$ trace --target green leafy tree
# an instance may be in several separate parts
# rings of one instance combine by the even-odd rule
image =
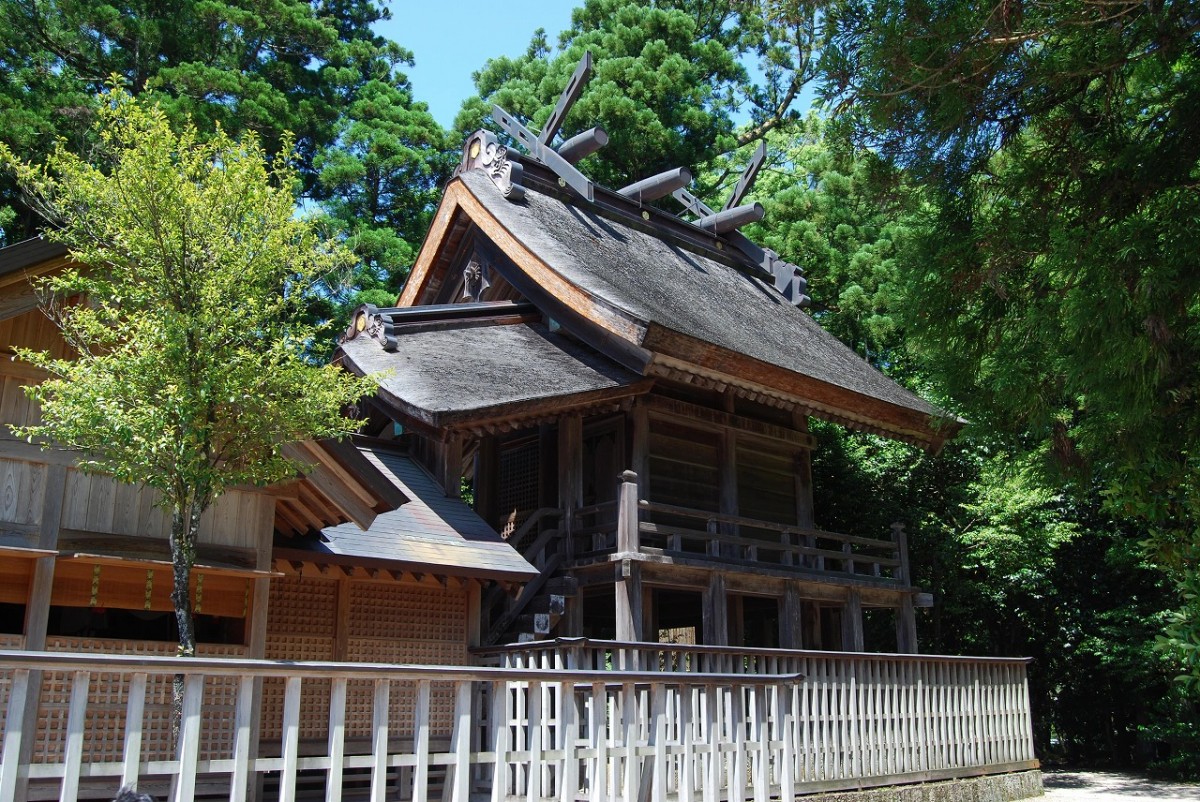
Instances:
[[[814,113],[802,121],[767,134],[768,159],[749,197],[762,203],[767,211],[763,222],[746,232],[804,269],[812,302],[809,310],[823,326],[891,376],[903,380],[910,372],[902,322],[898,313],[901,292],[900,259],[910,233],[911,208],[915,198],[898,173],[869,151],[854,146],[830,131],[831,125]],[[709,200],[715,203],[738,176],[750,151],[745,148],[716,163],[712,173],[700,182],[717,186]]]
[[[830,41],[823,64],[829,98],[841,104],[841,123],[924,186],[927,201],[906,261],[903,318],[934,375],[975,421],[1034,440],[1085,491],[1097,481],[1111,512],[1151,524],[1146,540],[1160,564],[1192,586],[1200,554],[1200,469],[1196,456],[1200,430],[1200,285],[1192,242],[1200,205],[1200,61],[1197,50],[1200,22],[1194,4],[1184,2],[912,3],[849,0],[830,7]],[[1186,628],[1200,629],[1192,604],[1173,630],[1180,644],[1195,641]]]
[[[309,361],[308,346],[318,332],[296,321],[312,282],[346,263],[347,253],[320,238],[313,221],[296,215],[294,201],[295,170],[281,158],[268,170],[262,145],[253,133],[236,140],[220,130],[204,138],[192,126],[174,134],[163,109],[116,88],[101,98],[94,134],[99,150],[91,163],[70,152],[61,141],[42,166],[26,165],[0,144],[0,163],[14,173],[40,213],[58,225],[47,234],[68,246],[74,259],[87,268],[69,270],[45,284],[50,312],[75,352],[73,359],[55,359],[44,353],[22,352],[20,357],[48,371],[51,378],[28,391],[42,407],[42,421],[17,433],[81,450],[80,467],[157,490],[172,513],[170,540],[174,567],[173,600],[183,656],[195,650],[189,585],[201,515],[226,488],[238,484],[263,485],[294,476],[299,468],[280,453],[283,445],[304,439],[345,435],[357,427],[341,410],[372,389],[372,382]]]
[[[132,94],[153,89],[163,110],[176,124],[193,123],[202,134],[212,134],[218,125],[231,136],[253,130],[269,154],[281,153],[286,132],[294,132],[294,147],[305,189],[321,197],[312,163],[316,155],[333,144],[340,134],[343,110],[357,90],[375,79],[388,81],[390,70],[408,57],[400,47],[372,33],[371,26],[389,13],[377,0],[276,0],[268,4],[245,0],[182,0],[165,4],[156,0],[0,0],[0,140],[27,160],[45,158],[59,136],[67,136],[81,153],[86,151],[86,136],[94,110],[93,99],[113,73],[121,76]],[[42,223],[9,183],[0,186],[0,205],[11,209],[3,234],[10,243],[34,232]]]
[[[313,165],[317,174],[317,195],[325,199],[323,206],[360,261],[348,285],[330,288],[328,314],[369,301],[381,306],[391,306],[406,276],[439,198],[442,187],[457,162],[456,154],[449,148],[445,131],[437,124],[424,103],[414,102],[410,82],[391,59],[376,57],[369,67],[366,81],[360,68],[347,68],[339,72],[344,101],[336,140],[318,153]],[[396,57],[411,61],[409,53],[397,52]]]

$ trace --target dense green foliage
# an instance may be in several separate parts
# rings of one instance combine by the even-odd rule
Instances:
[[[320,277],[346,263],[349,253],[320,240],[312,221],[295,215],[294,170],[281,158],[268,171],[263,150],[252,133],[236,141],[220,131],[202,141],[193,127],[174,134],[163,110],[116,89],[102,97],[95,125],[95,165],[58,146],[41,166],[25,165],[0,144],[0,165],[12,171],[40,214],[57,225],[48,236],[66,245],[84,269],[70,269],[43,282],[47,307],[76,356],[58,360],[45,353],[20,352],[22,358],[48,371],[51,378],[27,389],[41,409],[41,423],[17,431],[20,436],[46,439],[81,451],[80,467],[157,490],[173,515],[171,542],[175,568],[174,600],[182,654],[194,654],[189,580],[202,515],[226,488],[240,484],[266,485],[295,475],[298,466],[281,453],[282,446],[304,439],[339,436],[358,428],[341,410],[374,388],[333,365],[313,366],[306,345],[319,333],[298,320],[308,289]]]
[[[842,124],[918,182],[925,197],[904,276],[901,314],[930,374],[982,426],[1018,435],[1084,494],[1097,489],[1111,514],[1135,523],[1159,565],[1179,579],[1185,604],[1171,626],[1174,643],[1194,670],[1199,665],[1200,625],[1193,589],[1200,550],[1200,470],[1192,446],[1200,435],[1200,312],[1192,233],[1200,214],[1200,11],[1191,3],[924,3],[917,14],[909,3],[852,1],[832,6],[824,65],[829,96],[843,104]]]
[[[220,128],[232,136],[254,131],[269,154],[278,154],[286,138],[294,149],[305,194],[327,204],[361,261],[359,282],[397,287],[406,273],[440,185],[448,174],[443,132],[413,95],[401,68],[412,56],[397,44],[374,34],[370,26],[389,15],[377,0],[280,0],[266,5],[248,0],[217,0],[80,2],[76,0],[0,0],[0,140],[25,159],[44,158],[61,136],[81,151],[95,144],[87,139],[96,95],[114,74],[132,93],[154,90],[159,104],[175,125],[194,124],[203,136]],[[0,182],[0,231],[8,244],[27,237],[41,225],[8,178]]]

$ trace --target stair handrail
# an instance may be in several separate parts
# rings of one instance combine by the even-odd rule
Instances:
[[[499,638],[522,613],[531,600],[537,596],[541,589],[560,567],[563,561],[563,556],[559,553],[553,553],[547,560],[544,568],[536,577],[525,584],[509,609],[493,624],[486,640],[486,645],[490,646],[495,645]]]

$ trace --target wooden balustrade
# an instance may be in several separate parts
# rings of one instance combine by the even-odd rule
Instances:
[[[870,538],[805,528],[745,517],[645,501],[640,501],[639,506],[644,518],[639,524],[642,547],[656,547],[667,553],[719,559],[726,564],[769,564],[786,568],[823,572],[834,572],[870,579],[901,581],[903,560],[901,544],[891,539]]]
[[[800,573],[834,573],[887,584],[908,586],[907,551],[903,526],[893,525],[890,539],[862,537],[744,517],[641,500],[631,503],[636,487],[636,476],[625,472],[618,502],[587,507],[588,521],[574,530],[573,554],[580,559],[617,552],[657,551],[670,556],[717,561],[727,565],[762,566],[794,570]]]
[[[332,802],[349,782],[364,784],[373,800],[392,798],[424,802],[440,790],[446,802],[489,799],[493,802],[557,800],[683,802],[763,802],[807,793],[1034,769],[1023,662],[1017,661],[796,652],[760,655],[756,674],[732,658],[723,663],[735,672],[690,673],[651,659],[655,671],[611,671],[571,667],[571,654],[629,660],[628,645],[580,642],[509,652],[514,668],[280,662],[0,651],[0,678],[10,691],[0,762],[0,798],[11,799],[20,771],[36,783],[52,783],[59,799],[71,802],[81,790],[110,795],[119,784],[137,781],[143,788],[170,789],[171,800],[190,800],[199,791],[239,802],[255,778],[270,773],[281,800],[293,800],[301,781],[317,783]],[[20,766],[22,708],[34,671],[71,676],[66,748],[61,753]],[[179,741],[170,760],[144,758],[142,732],[147,682],[179,674],[186,678]],[[128,688],[119,758],[94,759],[88,726],[97,688],[116,683]],[[263,730],[279,733],[278,742],[252,755],[251,715],[257,678],[282,680],[286,693],[280,722],[263,722]],[[204,707],[208,685],[232,682],[238,686],[233,744],[215,748],[204,732],[220,723]],[[306,743],[298,737],[305,685],[328,682],[330,703],[322,737]],[[348,687],[368,688],[373,726],[364,740],[346,738]],[[662,655],[678,653],[669,646],[646,644]],[[433,715],[443,706],[451,717]]]

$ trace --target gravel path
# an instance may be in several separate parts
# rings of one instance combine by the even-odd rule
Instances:
[[[1080,802],[1085,799],[1097,802],[1117,802],[1121,800],[1139,800],[1143,802],[1165,802],[1169,800],[1200,800],[1200,784],[1187,784],[1164,782],[1131,775],[1112,772],[1056,770],[1045,770],[1044,775],[1045,795],[1042,799],[1054,802]]]

